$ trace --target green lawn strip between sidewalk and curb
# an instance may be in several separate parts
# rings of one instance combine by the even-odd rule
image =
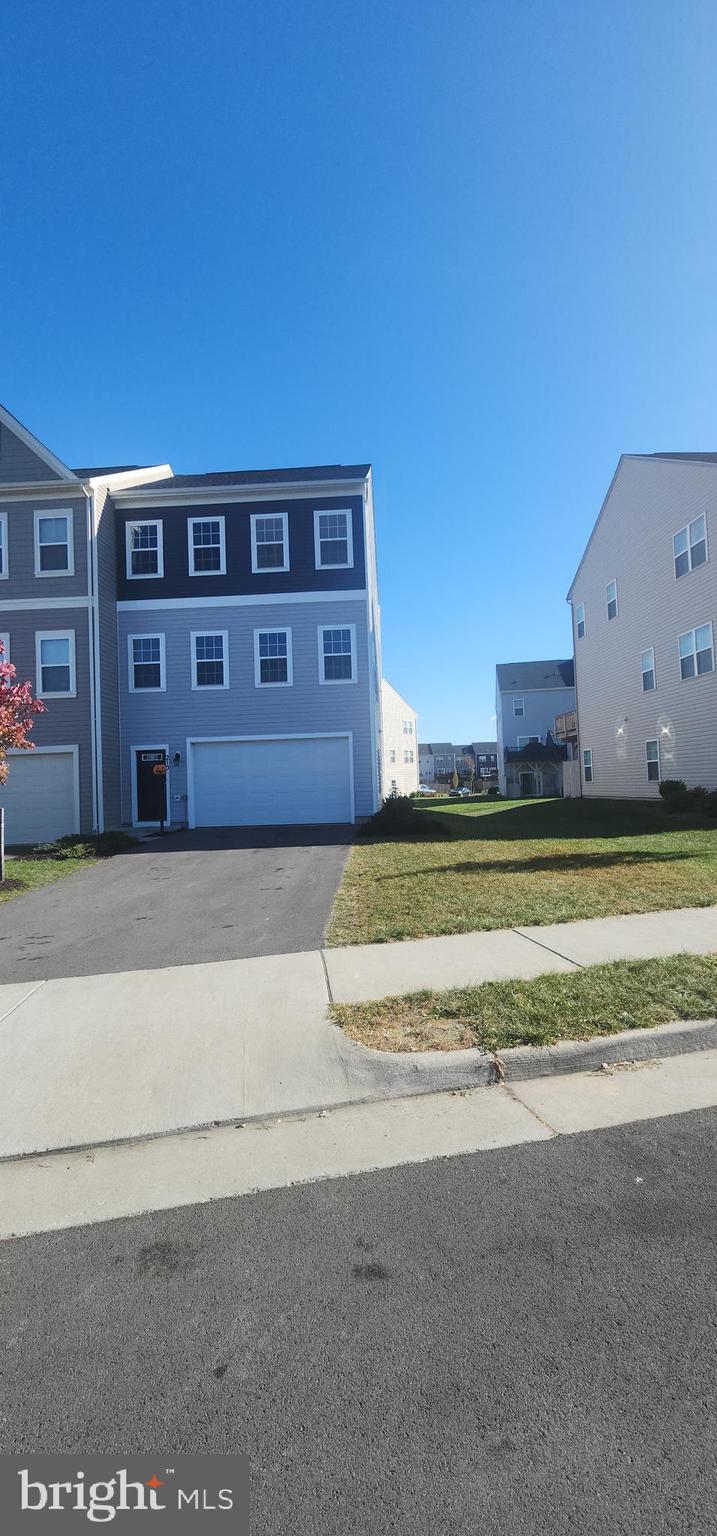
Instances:
[[[698,1020],[717,1016],[717,955],[699,956],[682,953],[669,957],[595,965],[576,972],[547,974],[530,980],[503,981],[441,991],[423,991],[369,1003],[331,1005],[331,1017],[351,1039],[373,1049],[397,1052],[478,1047],[488,1052],[499,1052],[515,1046],[546,1046],[569,1040],[578,1041],[631,1029],[640,1030],[683,1019]]]
[[[668,817],[660,802],[575,800],[419,804],[414,812],[421,835],[382,841],[366,837],[352,848],[329,925],[326,942],[331,947],[564,922],[578,919],[713,905],[717,900],[717,822],[692,816]]]

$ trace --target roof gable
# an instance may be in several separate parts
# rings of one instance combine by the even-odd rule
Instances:
[[[31,433],[4,407],[0,405],[0,484],[31,483],[45,481],[49,483],[66,482],[75,482],[77,478],[73,471],[61,461]]]

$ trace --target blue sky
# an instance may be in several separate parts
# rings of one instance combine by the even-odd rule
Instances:
[[[568,654],[570,641],[565,593],[621,451],[716,449],[717,269],[717,8],[712,1],[452,0],[203,0],[11,2],[5,11],[0,67],[2,356],[0,399],[69,463],[170,460],[177,471],[371,459],[375,468],[386,674],[420,711],[420,736],[468,739],[492,735],[495,661]]]

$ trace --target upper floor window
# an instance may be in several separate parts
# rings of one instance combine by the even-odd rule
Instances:
[[[656,686],[656,679],[654,649],[655,648],[651,647],[641,653],[641,661],[642,687],[643,691],[653,691]]]
[[[681,679],[685,680],[714,670],[713,632],[711,621],[679,636],[679,648]]]
[[[36,510],[34,517],[35,571],[36,576],[49,576],[74,574],[74,559],[71,512],[55,513],[51,515]]]
[[[258,630],[254,631],[255,651],[255,682],[257,687],[274,686],[290,686],[293,681],[292,652],[292,638],[290,629],[279,629],[275,630]]]
[[[576,631],[578,640],[584,638],[586,632],[585,615],[585,605],[581,603],[576,606],[575,614],[576,620]]]
[[[318,632],[319,644],[319,679],[321,683],[348,683],[356,680],[355,646],[355,626],[343,627],[320,627]]]
[[[403,758],[404,764],[414,764],[414,754],[413,750],[407,749],[403,753]]]
[[[516,717],[522,717],[524,714],[524,698],[520,697],[514,697],[512,702],[513,706],[513,715]]]
[[[223,516],[215,518],[189,518],[188,523],[188,539],[189,575],[226,574],[225,545],[225,520]]]
[[[166,686],[165,677],[165,638],[163,634],[128,635],[129,667],[129,687],[131,692],[140,691],[164,691]]]
[[[353,566],[352,515],[350,510],[329,511],[325,512],[316,510],[314,514],[315,528],[315,563],[317,569],[334,568],[347,568]]]
[[[585,783],[593,783],[593,760],[592,749],[588,748],[583,750],[583,774]]]
[[[614,619],[618,614],[618,602],[617,581],[614,579],[607,584],[606,591],[607,615],[608,620]]]
[[[395,749],[390,749],[389,754],[389,762],[394,765],[396,761],[396,753]]]
[[[75,634],[73,629],[69,631],[37,631],[36,636],[36,691],[39,697],[74,697],[76,693],[75,662]]]
[[[288,518],[286,513],[268,515],[251,515],[251,535],[252,573],[282,571],[289,571]]]
[[[673,545],[675,572],[677,578],[706,562],[707,558],[706,518],[702,515],[677,532],[673,538]]]
[[[647,778],[648,782],[659,782],[661,776],[660,767],[660,759],[659,744],[658,740],[646,741],[646,752]]]
[[[8,577],[9,572],[8,559],[8,520],[6,512],[0,512],[0,579]]]
[[[147,520],[140,522],[126,524],[126,573],[128,578],[139,579],[163,577],[163,533],[161,520]]]
[[[225,688],[229,686],[228,662],[228,631],[207,633],[191,633],[192,689],[217,688]]]
[[[402,721],[402,734],[413,735],[414,732],[413,721],[409,719]]]

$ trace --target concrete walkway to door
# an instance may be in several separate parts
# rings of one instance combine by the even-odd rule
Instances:
[[[583,965],[614,958],[655,956],[685,950],[697,953],[717,952],[717,907],[576,922],[552,927],[472,934],[358,949],[338,949],[0,986],[0,1156],[14,1157],[44,1150],[144,1137],[220,1122],[233,1122],[462,1085],[484,1070],[486,1059],[479,1050],[395,1055],[364,1050],[327,1021],[327,1001],[379,997],[428,985],[435,987],[572,970]]]

